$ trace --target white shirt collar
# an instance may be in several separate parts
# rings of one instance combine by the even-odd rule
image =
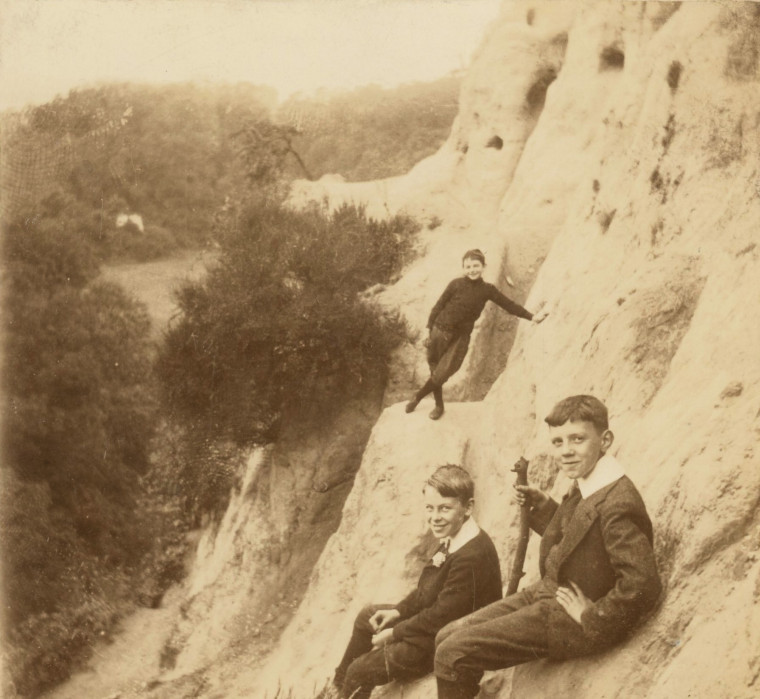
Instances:
[[[584,478],[578,478],[577,483],[583,498],[587,498],[597,491],[614,482],[625,475],[624,469],[614,456],[606,454],[601,457],[592,471]]]
[[[480,531],[479,527],[472,516],[464,522],[459,530],[449,541],[448,554],[451,554],[463,547],[468,542],[476,537]],[[442,543],[447,539],[442,539],[441,542]]]

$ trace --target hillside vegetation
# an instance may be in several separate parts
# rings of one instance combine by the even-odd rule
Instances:
[[[275,114],[276,121],[298,129],[294,144],[301,156],[311,178],[316,179],[326,174],[339,174],[349,181],[375,180],[404,174],[422,159],[434,153],[446,141],[457,113],[461,75],[453,74],[430,83],[411,83],[387,90],[375,85],[342,92],[329,92],[309,98],[293,96],[280,105]],[[291,167],[294,176],[303,177],[303,173]]]
[[[296,131],[268,119],[274,95],[266,89],[242,85],[227,87],[110,85],[80,91],[19,114],[3,114],[3,189],[5,365],[3,376],[3,511],[4,579],[8,609],[5,690],[30,696],[66,677],[135,605],[156,606],[167,586],[184,576],[185,532],[208,514],[218,517],[238,476],[242,446],[271,442],[302,419],[317,431],[336,403],[351,399],[386,372],[390,350],[405,336],[402,324],[359,296],[367,287],[393,279],[409,255],[416,224],[405,216],[378,223],[353,206],[330,214],[318,207],[297,214],[280,206],[297,152],[287,150]],[[206,280],[185,286],[177,299],[183,316],[157,347],[146,310],[117,285],[99,279],[101,263],[152,259],[214,241],[219,259]],[[376,169],[398,156],[392,151],[361,156]],[[435,148],[444,135],[433,127],[416,138]],[[139,215],[143,223],[117,224],[118,214]],[[340,125],[322,135],[337,142]],[[408,133],[423,127],[425,119],[407,124]],[[312,154],[309,163],[318,172],[325,166]]]

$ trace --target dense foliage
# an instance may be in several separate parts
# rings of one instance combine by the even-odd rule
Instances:
[[[336,171],[353,180],[401,173],[441,144],[453,119],[458,80],[451,78],[429,87],[413,86],[392,91],[368,88],[325,100],[290,100],[276,123],[267,118],[275,97],[269,90],[243,85],[227,87],[114,85],[78,91],[26,112],[3,116],[3,264],[4,324],[2,509],[3,577],[10,651],[6,663],[17,690],[28,695],[63,678],[132,604],[155,604],[168,584],[182,576],[183,528],[223,506],[238,467],[239,446],[274,439],[284,421],[328,413],[386,371],[391,349],[403,335],[403,326],[372,303],[366,289],[394,278],[409,251],[415,223],[401,216],[385,222],[369,220],[360,209],[291,211],[280,206],[287,176],[310,177]],[[218,264],[203,282],[186,286],[178,296],[183,314],[155,358],[146,311],[116,286],[97,279],[101,262],[150,259],[212,240],[220,245]],[[139,214],[145,224],[116,224],[119,214]],[[307,120],[283,118],[289,108]]]
[[[326,410],[360,388],[367,376],[385,373],[390,350],[403,335],[400,324],[358,296],[363,289],[387,281],[399,268],[417,225],[401,216],[384,223],[367,218],[361,209],[346,206],[330,214],[316,207],[301,213],[270,203],[247,205],[223,238],[220,261],[203,282],[183,287],[179,298],[183,318],[167,335],[158,367],[173,411],[198,434],[204,431],[215,438],[228,438],[241,445],[274,438],[283,413],[292,415],[306,408]]]
[[[249,85],[214,87],[187,85],[161,86],[112,85],[77,91],[14,117],[6,115],[4,129],[11,181],[7,187],[30,208],[55,190],[61,207],[80,212],[81,231],[101,259],[150,259],[182,247],[197,246],[209,239],[214,212],[221,206],[230,187],[230,165],[234,160],[237,146],[233,135],[245,124],[265,121],[274,99],[274,91]],[[118,214],[139,214],[145,223],[143,232],[135,225],[117,226]]]
[[[139,478],[149,467],[150,441],[154,431],[157,404],[151,382],[151,351],[148,341],[149,322],[144,310],[117,286],[96,281],[98,267],[90,245],[72,228],[74,220],[53,209],[46,216],[44,207],[11,222],[4,231],[5,307],[5,362],[3,376],[3,486],[2,529],[6,622],[14,647],[10,665],[18,689],[29,691],[64,677],[72,660],[88,652],[93,638],[108,627],[121,610],[117,600],[134,599],[137,588],[132,570],[150,554],[159,523],[142,505]]]
[[[327,173],[338,173],[350,180],[364,180],[401,174],[437,149],[447,137],[456,112],[460,78],[451,76],[429,83],[417,83],[386,90],[375,86],[306,98],[295,96],[283,103],[271,119],[276,94],[271,89],[245,84],[226,86],[192,85],[154,86],[121,84],[71,91],[67,96],[17,114],[4,114],[1,121],[5,162],[3,189],[6,205],[36,207],[40,199],[50,198],[49,205],[78,213],[80,231],[101,260],[146,260],[205,243],[213,237],[214,214],[240,182],[237,156],[243,152],[247,175],[272,181],[279,176],[317,178]],[[140,214],[145,230],[133,224],[116,225],[119,214]]]

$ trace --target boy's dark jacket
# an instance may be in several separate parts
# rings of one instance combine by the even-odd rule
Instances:
[[[504,295],[492,284],[485,282],[482,278],[475,280],[460,276],[450,282],[430,312],[427,325],[429,330],[435,325],[445,330],[466,335],[470,334],[487,301],[492,301],[511,314],[532,321],[533,315],[524,308]]]
[[[577,490],[567,495],[559,505],[553,500],[530,513],[530,526],[541,535],[539,565],[542,578],[567,586],[574,581],[594,603],[582,616],[580,626],[560,607],[554,610],[547,621],[551,657],[570,657],[608,646],[628,634],[656,603],[661,591],[652,544],[653,538],[652,525],[640,495],[631,480],[624,476],[582,500]]]
[[[421,574],[417,588],[395,606],[401,615],[401,620],[393,628],[393,639],[433,650],[436,633],[448,623],[501,598],[502,594],[502,584],[498,556],[492,541],[485,531],[481,530],[476,536],[456,551],[448,555],[444,563],[438,568],[430,560],[425,566]]]

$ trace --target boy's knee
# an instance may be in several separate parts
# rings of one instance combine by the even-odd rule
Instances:
[[[454,630],[451,628],[452,624],[450,623],[445,626],[439,630],[436,634],[435,639],[435,646],[436,648],[448,638]]]
[[[435,643],[436,647],[451,636],[454,633],[465,625],[463,621],[464,618],[460,618],[449,623],[438,631],[435,637]]]
[[[360,610],[355,618],[354,625],[356,628],[363,629],[369,626],[369,620],[377,610],[377,605],[371,604],[366,605]]]
[[[346,673],[342,686],[341,697],[355,697],[361,689],[365,679],[362,665],[360,657],[351,663]]]
[[[449,627],[444,627],[436,637],[436,647],[434,659],[434,671],[436,676],[447,680],[452,681],[457,679],[457,674],[454,670],[454,664],[461,656],[461,650],[455,635],[449,634],[441,638],[441,633]]]

